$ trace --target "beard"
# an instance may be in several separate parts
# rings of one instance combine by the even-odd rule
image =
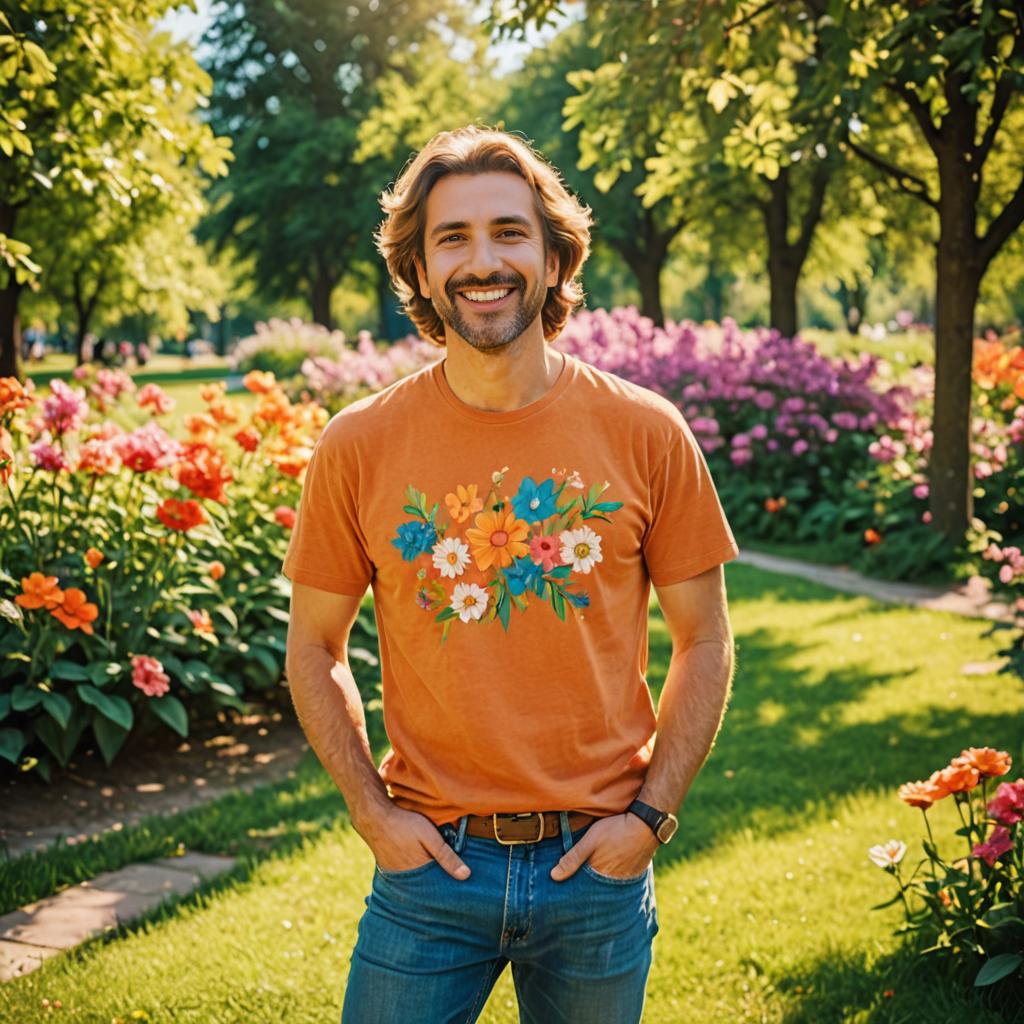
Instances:
[[[444,324],[455,332],[477,351],[486,352],[498,351],[512,344],[534,321],[540,313],[546,300],[547,288],[539,278],[534,288],[527,294],[525,279],[518,275],[514,281],[489,282],[478,289],[484,291],[502,287],[512,287],[516,289],[512,304],[490,312],[476,312],[458,304],[457,289],[466,288],[466,284],[449,285],[442,293],[431,286],[431,298],[436,312]]]

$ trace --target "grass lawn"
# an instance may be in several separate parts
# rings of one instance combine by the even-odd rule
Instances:
[[[894,797],[899,782],[925,777],[967,745],[991,745],[1011,751],[1020,768],[1024,685],[1005,676],[963,673],[965,663],[992,660],[999,645],[984,623],[923,610],[894,608],[739,564],[727,570],[737,649],[737,673],[731,705],[719,742],[683,808],[678,839],[655,856],[659,922],[644,1020],[650,1024],[744,1022],[990,1024],[1014,1018],[988,1008],[967,988],[958,988],[943,969],[916,958],[892,932],[902,919],[899,910],[870,911],[893,893],[892,880],[867,860],[867,847],[895,836],[908,842],[910,862],[920,853],[921,816]],[[241,853],[245,862],[230,876],[135,926],[55,958],[27,977],[0,987],[0,1019],[24,1024],[56,1018],[40,1001],[61,999],[60,1019],[107,1024],[115,1019],[217,1024],[283,1021],[308,1024],[338,1019],[350,952],[374,868],[370,852],[348,825],[340,798],[312,759],[290,781],[78,848],[13,862],[0,875],[28,890],[68,879],[68,857],[96,870],[184,842],[193,849]],[[517,1022],[511,975],[506,969],[480,1020],[486,1024]],[[670,641],[656,608],[652,611],[650,677],[656,692],[669,662]],[[940,805],[932,815],[937,837],[952,834],[953,808]],[[384,748],[378,713],[372,732],[380,758]]]

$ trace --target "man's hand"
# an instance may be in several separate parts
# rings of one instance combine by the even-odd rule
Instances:
[[[446,842],[434,824],[424,815],[392,805],[385,815],[374,818],[371,823],[362,823],[358,831],[372,851],[378,867],[384,871],[403,871],[422,866],[434,858],[445,871],[458,880],[465,880],[471,873],[469,868]]]
[[[587,831],[581,840],[566,853],[552,870],[551,878],[556,881],[562,881],[574,874],[586,860],[598,874],[621,878],[633,878],[642,874],[651,862],[654,853],[661,844],[650,828],[638,817],[628,812],[599,819]]]

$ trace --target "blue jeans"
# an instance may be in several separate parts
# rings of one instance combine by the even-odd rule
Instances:
[[[376,869],[352,955],[341,1024],[469,1024],[477,1020],[498,977],[509,962],[518,999],[520,1024],[628,1024],[640,1021],[654,938],[658,931],[653,866],[634,879],[617,879],[599,874],[585,862],[570,878],[556,882],[549,877],[551,869],[591,825],[570,833],[566,812],[561,813],[561,835],[534,843],[509,846],[465,834],[465,819],[438,829],[473,872],[464,882],[454,879],[434,860],[409,870],[393,872]]]

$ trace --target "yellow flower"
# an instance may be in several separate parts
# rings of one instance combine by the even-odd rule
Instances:
[[[446,494],[445,500],[449,514],[454,522],[461,523],[466,521],[471,516],[483,509],[483,500],[477,496],[477,484],[471,484],[467,487],[458,484],[455,493]]]
[[[514,559],[525,556],[528,552],[529,524],[516,517],[514,512],[503,509],[499,512],[485,511],[476,516],[475,527],[467,530],[466,537],[470,544],[477,565],[482,571],[494,565],[504,568],[512,564]]]

